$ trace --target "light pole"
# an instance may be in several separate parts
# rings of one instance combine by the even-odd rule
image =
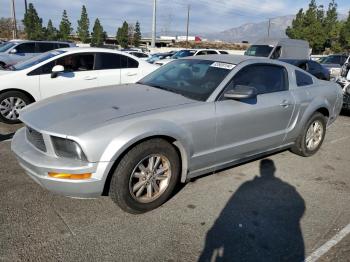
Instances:
[[[17,37],[17,28],[16,21],[15,4],[15,0],[11,0],[11,4],[12,16],[12,35],[13,39],[16,39]]]
[[[156,0],[153,0],[153,11],[152,28],[152,36],[151,47],[154,48],[156,43]]]
[[[189,30],[189,26],[190,12],[190,5],[188,5],[187,20],[186,36],[186,45],[188,48],[188,42]]]

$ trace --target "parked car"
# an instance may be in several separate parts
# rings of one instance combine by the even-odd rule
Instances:
[[[176,59],[193,56],[206,55],[221,54],[218,50],[210,49],[185,49],[177,52],[170,58],[169,59],[165,59],[158,61],[155,62],[155,64],[160,65],[164,65]]]
[[[269,153],[290,147],[294,153],[304,156],[310,156],[316,153],[324,140],[326,128],[334,122],[341,110],[342,91],[337,83],[319,80],[301,69],[285,63],[269,59],[256,59],[244,56],[210,55],[176,60],[158,69],[134,84],[122,86],[98,88],[72,93],[68,96],[58,96],[33,104],[20,112],[20,118],[26,125],[15,134],[12,143],[12,149],[26,173],[42,186],[51,191],[71,197],[96,197],[106,191],[123,210],[133,213],[142,213],[158,207],[170,197],[177,183],[184,183],[192,178]]]
[[[36,41],[18,40],[14,40],[6,43],[0,47],[0,67],[3,67],[7,65],[12,65],[40,54],[48,51],[56,49],[61,48],[75,47],[75,44],[71,43],[54,41]]]
[[[327,68],[330,72],[331,78],[336,78],[340,76],[342,67],[346,61],[348,57],[347,55],[339,54],[333,54],[335,55],[330,55],[326,57],[321,58],[318,62],[323,66]]]
[[[146,61],[152,64],[159,60],[171,58],[172,54],[173,55],[175,54],[171,52],[167,52],[165,53],[158,53],[152,54],[149,56],[151,57],[146,60]]]
[[[52,96],[77,90],[109,85],[113,85],[129,83],[134,83],[157,68],[157,67],[126,53],[110,49],[94,48],[67,48],[50,51],[17,64],[9,67],[5,70],[0,70],[0,121],[11,124],[19,122],[18,118],[19,110],[31,103]]]
[[[137,57],[142,60],[146,60],[150,58],[150,55],[147,54],[142,52],[136,51],[125,51],[125,52],[134,56]]]
[[[265,57],[273,59],[309,59],[311,51],[309,45],[308,41],[285,38],[278,39],[270,38],[265,38],[259,40],[248,48],[244,55],[250,56]]]
[[[345,71],[343,71],[341,76],[338,78],[337,78],[336,82],[342,87],[343,91],[343,109],[350,110],[350,68],[348,65],[345,69]]]
[[[324,80],[330,80],[330,74],[329,70],[317,62],[312,60],[300,59],[279,59],[282,61],[291,64],[300,68],[308,72],[313,75],[319,79]]]

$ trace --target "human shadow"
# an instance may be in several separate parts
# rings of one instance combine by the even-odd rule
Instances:
[[[206,238],[205,247],[199,259],[200,262],[207,261],[303,261],[305,256],[304,243],[300,225],[300,220],[305,210],[305,203],[303,199],[294,187],[274,176],[276,169],[273,161],[269,159],[265,159],[260,162],[260,176],[256,176],[253,180],[244,183],[232,196],[210,230],[208,232]]]

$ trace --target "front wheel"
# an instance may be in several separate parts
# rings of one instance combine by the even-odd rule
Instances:
[[[306,157],[311,156],[317,152],[323,143],[326,132],[326,117],[322,114],[316,111],[309,120],[296,141],[294,146],[290,149],[294,153]]]
[[[109,194],[114,202],[115,202],[125,211],[135,214],[147,212],[162,205],[171,195],[179,179],[180,169],[180,160],[178,154],[173,146],[165,140],[161,139],[152,139],[137,145],[133,148],[122,158],[113,175],[111,181]]]
[[[21,92],[17,91],[10,91],[0,94],[0,121],[1,121],[8,124],[15,124],[20,123],[19,118],[18,120],[19,115],[19,111],[29,104],[31,103],[31,101],[28,97],[28,96]]]

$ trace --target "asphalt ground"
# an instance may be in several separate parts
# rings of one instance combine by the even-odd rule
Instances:
[[[337,241],[329,241],[350,223],[350,116],[342,115],[327,131],[325,142],[317,154],[309,158],[304,158],[285,151],[261,159],[227,169],[214,174],[201,177],[185,185],[166,203],[158,209],[142,215],[131,215],[123,212],[107,197],[86,200],[72,199],[52,194],[39,186],[22,171],[10,149],[11,132],[18,127],[0,126],[0,209],[0,261],[261,261],[302,261],[321,249],[325,243],[333,243],[329,249],[317,260],[322,261],[350,261],[350,234]]]

